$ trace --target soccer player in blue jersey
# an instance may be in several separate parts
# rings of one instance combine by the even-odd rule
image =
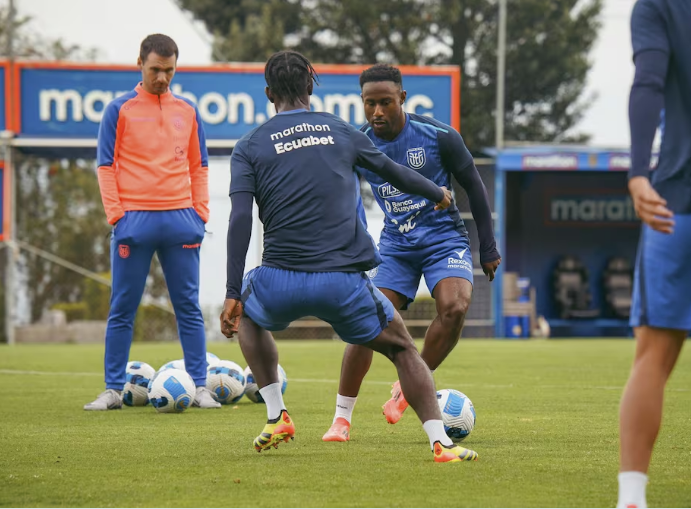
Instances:
[[[397,309],[405,309],[414,301],[422,274],[436,304],[437,314],[427,331],[421,356],[430,370],[434,371],[450,353],[458,342],[471,298],[473,286],[473,266],[467,231],[455,204],[445,210],[439,210],[425,197],[400,190],[385,177],[363,168],[361,172],[371,186],[374,196],[386,215],[379,245],[382,261],[381,265],[372,271],[372,281]],[[491,281],[501,260],[494,237],[491,213],[486,189],[460,134],[450,126],[425,116],[407,113],[402,109],[406,98],[400,70],[386,64],[378,64],[361,73],[360,82],[367,124],[362,130],[380,150],[397,162],[407,166],[441,186],[450,188],[452,176],[465,189],[478,230],[480,245],[480,263]],[[372,361],[372,351],[357,345],[348,345],[344,355],[335,416],[331,428],[322,438],[326,441],[348,441],[350,437],[350,422],[359,389]],[[397,381],[393,386],[392,397],[383,407],[388,423],[397,423],[408,404],[406,395]]]
[[[629,109],[631,141],[631,166],[628,186],[638,215],[643,223],[636,264],[631,320],[636,339],[636,352],[630,377],[623,394],[620,411],[620,462],[618,507],[646,507],[647,472],[662,416],[664,388],[674,367],[691,326],[691,0],[639,0],[633,8],[631,27],[635,75],[630,94]],[[650,176],[651,149],[663,106],[665,111],[664,129],[657,168]]]
[[[375,148],[367,136],[334,115],[310,111],[310,97],[315,79],[314,68],[302,55],[292,50],[273,54],[265,66],[266,95],[275,106],[277,115],[242,138],[232,153],[230,194],[232,203],[228,235],[228,269],[227,292],[221,319],[221,330],[228,338],[238,331],[241,349],[256,379],[267,408],[268,423],[253,443],[258,452],[293,438],[296,429],[284,405],[277,371],[278,351],[269,330],[281,330],[300,317],[315,316],[329,323],[345,342],[364,346],[382,353],[394,363],[411,405],[417,413],[429,438],[436,462],[454,462],[477,459],[477,453],[453,444],[445,434],[436,400],[434,382],[397,312],[383,294],[374,287],[365,272],[381,263],[379,253],[358,214],[359,182],[354,165],[368,169],[404,191],[420,195],[441,210],[451,205],[451,193],[411,170],[395,163]],[[251,233],[253,199],[257,202],[265,233],[262,265],[242,277]]]

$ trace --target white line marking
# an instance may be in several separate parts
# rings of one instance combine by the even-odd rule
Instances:
[[[18,370],[0,369],[0,375],[26,375],[49,376],[103,376],[103,373],[93,372],[54,372],[23,370]],[[589,390],[623,390],[624,386],[609,386],[577,385],[572,384],[568,385],[532,385],[529,387],[543,388],[547,388]],[[506,389],[521,388],[513,384],[493,384],[463,383],[463,387],[470,387],[492,389]],[[292,378],[288,377],[288,382],[305,383],[339,383],[338,379],[324,379]],[[372,385],[382,385],[391,386],[394,382],[386,381],[372,381],[364,380],[362,383]],[[679,388],[668,388],[667,391],[678,392],[689,392],[689,389]]]

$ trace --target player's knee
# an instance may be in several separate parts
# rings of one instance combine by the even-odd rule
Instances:
[[[469,307],[469,301],[461,298],[460,300],[454,301],[443,306],[440,310],[439,315],[444,325],[455,327],[460,327],[463,323]]]

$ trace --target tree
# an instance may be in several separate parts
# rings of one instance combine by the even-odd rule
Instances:
[[[267,4],[271,16],[259,17],[257,1],[180,0],[181,4],[204,22],[216,38],[225,58],[238,60],[246,54],[244,48],[234,53],[233,48],[255,45],[262,50],[250,54],[254,61],[286,45],[295,47],[315,62],[371,64],[377,62],[399,64],[456,64],[462,68],[461,95],[461,131],[469,147],[477,151],[494,144],[494,117],[496,97],[497,0],[390,0],[384,3],[365,0],[305,0],[301,2],[300,23],[294,24],[292,16],[280,17],[278,9],[292,9],[297,3],[272,1]],[[585,141],[587,136],[573,132],[587,105],[583,93],[590,64],[588,56],[597,37],[602,0],[508,0],[505,137],[509,140],[538,142]],[[229,31],[222,32],[212,13],[223,12],[218,19],[227,26],[236,24],[238,33],[262,32],[255,23],[265,23],[263,31],[279,25],[271,38],[223,44],[229,41]],[[276,41],[281,32],[283,36],[282,45]]]
[[[95,60],[98,55],[98,50],[94,48],[86,49],[82,48],[78,45],[67,44],[63,39],[46,39],[31,28],[31,18],[27,16],[16,16],[16,7],[13,27],[13,50],[15,58],[22,59],[61,60]],[[9,5],[0,6],[0,57],[6,57],[8,31],[10,24]]]
[[[283,47],[285,35],[298,31],[300,27],[300,13],[301,7],[299,3],[282,0],[178,0],[178,6],[191,12],[195,17],[203,22],[214,37],[214,56],[218,59],[226,61],[253,62],[264,62],[272,53]]]

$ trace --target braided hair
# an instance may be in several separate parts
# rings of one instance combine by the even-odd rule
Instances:
[[[318,76],[311,63],[303,55],[298,52],[290,50],[285,50],[273,54],[266,63],[265,70],[265,79],[268,86],[272,93],[283,100],[291,102],[295,102],[307,93],[309,85],[313,82],[318,83]]]

